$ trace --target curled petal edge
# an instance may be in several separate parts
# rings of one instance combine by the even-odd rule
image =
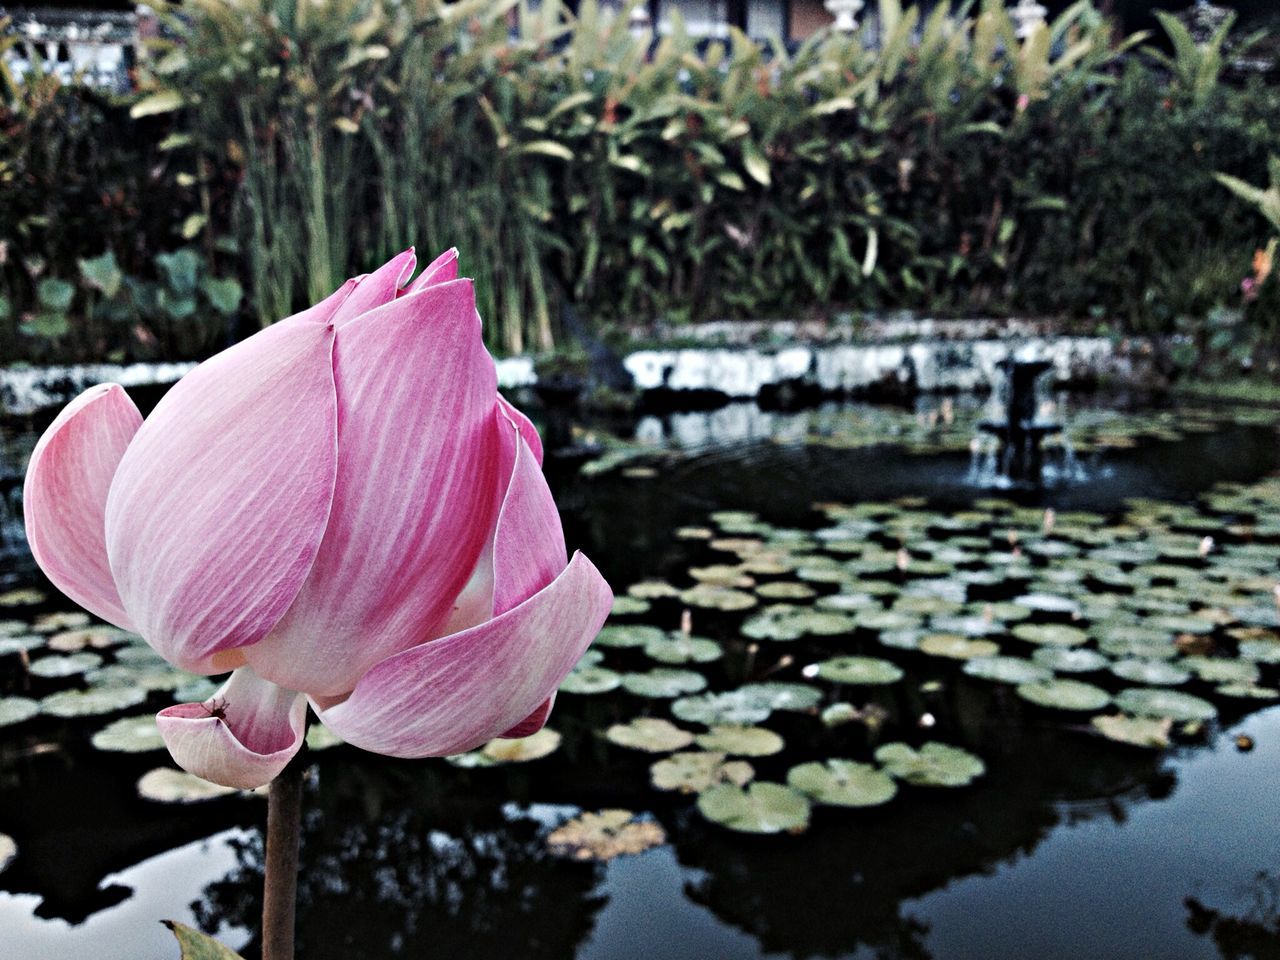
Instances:
[[[249,667],[241,667],[208,701],[170,706],[157,715],[157,727],[174,760],[183,769],[202,778],[232,788],[255,789],[271,782],[300,750],[305,735],[306,696],[285,689],[257,676]]]

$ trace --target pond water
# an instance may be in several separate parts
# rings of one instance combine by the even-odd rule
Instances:
[[[740,403],[712,411],[658,415],[578,432],[605,451],[582,470],[549,463],[570,542],[598,561],[622,599],[608,629],[559,697],[549,736],[448,761],[391,762],[317,739],[306,800],[299,913],[300,958],[476,957],[591,958],[1259,957],[1280,955],[1280,706],[1280,626],[1270,588],[1280,577],[1280,410],[1157,408],[1059,398],[1090,483],[1003,499],[967,484],[978,402],[931,401],[912,411],[843,403],[783,414]],[[231,795],[191,802],[152,772],[170,763],[139,718],[192,691],[193,680],[154,662],[131,637],[81,626],[34,569],[20,539],[19,478],[40,422],[7,425],[0,453],[0,827],[18,852],[0,873],[0,956],[38,960],[175,957],[163,918],[186,921],[254,957],[262,871],[262,797]],[[587,857],[610,845],[636,851],[604,861]],[[630,811],[605,824],[579,815],[614,809]],[[753,795],[747,781],[778,785]]]

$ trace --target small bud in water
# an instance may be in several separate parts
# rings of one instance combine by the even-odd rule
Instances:
[[[1007,532],[1007,541],[1012,546],[1016,546],[1019,542],[1019,535],[1016,529],[1010,528]]]
[[[930,729],[936,725],[936,719],[932,713],[925,712],[918,720],[918,726],[923,729]]]
[[[682,613],[681,617],[680,630],[686,637],[692,634],[692,615],[690,609],[685,609]]]
[[[801,672],[805,678],[810,679],[817,677],[819,673],[819,664],[809,664],[804,667]]]
[[[1210,552],[1214,549],[1215,542],[1213,537],[1206,535],[1201,541],[1199,545],[1198,552],[1200,557],[1207,557]]]
[[[1255,747],[1255,741],[1247,735],[1242,734],[1235,737],[1235,743],[1236,747],[1239,752],[1249,752]]]
[[[909,554],[904,546],[897,551],[895,564],[899,571],[906,571],[909,564]]]
[[[1051,534],[1056,521],[1056,511],[1051,507],[1045,510],[1043,520],[1043,531],[1046,536]]]

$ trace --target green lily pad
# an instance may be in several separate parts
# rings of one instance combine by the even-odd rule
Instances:
[[[1163,750],[1169,745],[1172,722],[1169,718],[1133,717],[1122,714],[1096,716],[1090,719],[1091,724],[1100,734],[1108,739],[1125,744]]]
[[[494,739],[481,748],[481,753],[490,760],[499,763],[527,762],[543,758],[556,751],[562,743],[562,737],[558,732],[548,727],[544,727],[528,737],[509,739]]]
[[[126,717],[115,721],[93,735],[91,742],[95,748],[104,751],[134,753],[162,750],[165,746],[153,715]]]
[[[55,633],[63,630],[87,627],[90,622],[90,617],[86,613],[74,611],[72,612],[56,612],[44,614],[36,618],[32,624],[35,631],[43,633]]]
[[[832,758],[824,763],[816,762],[802,764],[791,768],[787,775],[787,784],[818,803],[844,807],[865,807],[883,805],[897,794],[897,786],[890,776],[868,764]]]
[[[21,634],[23,635],[0,636],[0,656],[28,653],[44,646],[47,640],[45,636],[37,634]]]
[[[1241,657],[1259,663],[1280,663],[1280,640],[1270,639],[1263,640],[1250,640],[1242,641],[1239,645],[1239,653]]]
[[[649,642],[665,639],[665,633],[656,627],[645,625],[607,625],[601,631],[593,643],[598,646],[610,648],[636,648],[645,646]]]
[[[137,785],[138,794],[143,799],[155,802],[185,804],[202,802],[242,793],[237,789],[213,783],[181,770],[166,767],[153,769],[142,776]],[[260,788],[259,792],[265,792],[265,788]]]
[[[1037,663],[1057,673],[1087,673],[1107,668],[1111,661],[1106,657],[1094,651],[1085,649],[1056,647],[1040,647],[1033,652],[1032,659]]]
[[[1102,709],[1111,702],[1111,696],[1104,690],[1096,686],[1075,680],[1067,679],[1056,679],[1038,683],[1021,684],[1015,690],[1021,698],[1040,706],[1067,711],[1093,712]]]
[[[180,949],[180,960],[244,960],[240,955],[211,937],[182,923],[171,920],[163,920],[162,922],[174,935]]]
[[[627,595],[637,599],[650,600],[678,597],[680,593],[679,589],[664,581],[647,580],[633,584],[627,588]]]
[[[1249,660],[1201,656],[1189,656],[1182,659],[1181,663],[1196,674],[1199,679],[1205,682],[1217,684],[1240,683],[1255,683],[1259,677],[1259,669],[1257,663]]]
[[[1118,678],[1149,686],[1177,686],[1187,682],[1191,676],[1189,672],[1169,661],[1136,659],[1125,659],[1112,664],[1111,670]]]
[[[645,644],[644,651],[649,658],[659,662],[668,664],[711,663],[723,657],[723,651],[719,643],[711,639],[687,635],[681,632],[674,632],[660,641],[654,640]]]
[[[697,802],[698,810],[709,820],[736,831],[759,834],[798,833],[807,828],[811,810],[809,800],[800,792],[781,784],[755,781],[745,788],[729,783],[720,784],[700,793]]]
[[[960,748],[937,742],[931,741],[924,744],[917,750],[904,743],[899,742],[884,744],[875,751],[875,759],[891,777],[913,785],[936,787],[958,787],[967,785],[985,773],[985,765],[981,759]]]
[[[157,665],[137,665],[125,663],[118,663],[90,670],[85,675],[86,681],[94,687],[109,687],[132,686],[148,691],[173,691],[187,686],[194,682],[198,677],[172,667],[163,662]]]
[[[1011,632],[1017,638],[1040,646],[1073,647],[1085,644],[1089,638],[1085,631],[1065,624],[1024,624],[1015,625]]]
[[[1280,690],[1269,687],[1257,685],[1253,683],[1242,682],[1222,684],[1215,688],[1215,692],[1222,696],[1239,699],[1251,699],[1265,701],[1280,699]]]
[[[747,761],[728,761],[725,753],[690,751],[674,754],[670,757],[656,762],[650,768],[650,782],[655,789],[685,793],[701,793],[719,784],[730,784],[742,787],[754,779],[755,771]]]
[[[626,809],[606,809],[597,813],[585,812],[552,831],[546,838],[547,848],[553,855],[577,861],[607,862],[621,855],[637,854],[666,842],[666,835],[661,825],[651,818],[637,815]]]
[[[47,645],[50,650],[61,653],[75,653],[89,648],[96,649],[108,649],[128,640],[131,636],[124,631],[111,627],[90,627],[64,631],[48,637]]]
[[[327,727],[318,723],[313,725],[307,730],[306,739],[307,748],[314,751],[328,750],[346,743]]]
[[[1176,722],[1197,721],[1207,721],[1217,717],[1217,710],[1212,703],[1201,698],[1182,692],[1159,688],[1139,687],[1122,690],[1115,698],[1115,705],[1127,713],[1147,717],[1166,717]]]
[[[768,719],[773,709],[765,702],[738,691],[723,693],[710,693],[678,699],[672,703],[672,713],[676,718],[687,722],[704,724],[708,726],[721,725],[737,725],[748,726],[760,723]]]
[[[102,656],[88,651],[67,655],[46,656],[32,662],[29,669],[31,674],[44,678],[63,678],[82,675],[88,670],[95,668],[102,663]]]
[[[16,725],[32,718],[40,712],[40,706],[38,702],[29,698],[18,696],[0,697],[0,728]]]
[[[652,603],[648,600],[628,595],[616,595],[614,601],[611,615],[618,616],[626,616],[641,615],[650,611]]]
[[[816,596],[816,590],[802,583],[785,581],[777,581],[760,584],[755,588],[756,595],[764,599],[791,601],[802,601],[811,599]]]
[[[698,746],[704,750],[734,756],[746,756],[753,757],[768,756],[781,752],[785,744],[783,738],[773,731],[761,727],[716,725],[711,727],[708,733],[699,735],[695,738]]]
[[[890,661],[871,657],[841,656],[806,667],[805,676],[814,675],[833,682],[854,685],[867,685],[871,686],[892,684],[903,678],[903,671]]]
[[[691,607],[727,612],[736,612],[754,608],[759,601],[752,594],[730,588],[701,584],[681,593],[680,598],[682,602]]]
[[[622,675],[605,667],[590,666],[586,667],[575,667],[565,678],[558,689],[566,693],[578,695],[597,695],[617,689],[622,684]]]
[[[0,595],[0,608],[9,608],[23,606],[35,606],[47,602],[47,595],[41,591],[33,588],[21,588],[7,591]]]
[[[822,690],[808,684],[771,681],[744,684],[736,693],[749,700],[766,706],[771,710],[780,710],[806,712],[816,707],[822,698]]]
[[[929,655],[959,660],[994,657],[1000,653],[1000,645],[994,641],[982,639],[972,639],[956,634],[936,633],[925,635],[919,640],[917,648],[921,652]]]
[[[693,671],[668,668],[658,668],[647,672],[623,674],[621,684],[623,689],[637,696],[659,699],[671,699],[700,692],[706,687],[707,681],[703,675]]]
[[[1068,617],[1079,613],[1079,603],[1071,598],[1047,593],[1033,593],[1016,597],[1014,603],[1038,613]]]
[[[174,702],[185,703],[202,702],[211,698],[219,690],[220,684],[206,677],[194,677],[191,681],[173,691]]]
[[[966,674],[982,679],[1014,685],[1019,684],[1040,682],[1052,679],[1052,670],[1040,664],[1024,658],[1008,656],[991,656],[971,659],[965,663],[963,669]]]
[[[619,746],[651,753],[664,753],[682,749],[693,743],[694,735],[662,718],[638,717],[624,724],[616,724],[608,728],[605,733],[606,739]]]
[[[146,698],[146,691],[139,688],[122,686],[118,687],[97,687],[86,690],[67,690],[50,694],[41,701],[41,713],[65,718],[108,714],[140,705]]]

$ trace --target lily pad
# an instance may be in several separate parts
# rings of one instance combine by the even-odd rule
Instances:
[[[165,746],[153,715],[126,717],[115,721],[93,735],[91,742],[95,748],[103,751],[135,753],[163,750]]]
[[[185,804],[202,802],[234,795],[243,791],[213,783],[181,770],[165,767],[151,770],[141,777],[137,785],[138,794],[142,799],[163,803]]]
[[[31,674],[44,678],[63,678],[82,675],[88,670],[95,668],[102,663],[102,656],[88,651],[66,655],[45,656],[32,662],[29,669]]]
[[[604,862],[625,854],[637,854],[664,843],[667,839],[663,828],[654,820],[623,809],[606,809],[597,813],[585,812],[552,831],[546,838],[548,850],[554,855],[578,861]]]
[[[1085,644],[1089,638],[1085,631],[1065,624],[1023,624],[1015,625],[1011,631],[1014,636],[1027,642],[1042,646],[1073,647]]]
[[[875,758],[889,775],[904,782],[919,786],[942,787],[958,787],[967,785],[985,773],[985,765],[981,759],[963,749],[934,741],[923,744],[918,751],[903,742],[884,744],[875,751]]]
[[[806,669],[805,675],[809,676],[811,671],[817,676],[833,682],[854,685],[885,685],[894,683],[903,678],[903,671],[890,661],[873,657],[843,656],[821,662]]]
[[[1161,688],[1139,687],[1122,690],[1115,698],[1116,706],[1128,713],[1146,717],[1166,717],[1176,722],[1211,720],[1217,716],[1217,708],[1208,701],[1190,694]]]
[[[917,647],[921,652],[929,655],[959,660],[994,657],[1000,653],[1000,645],[994,641],[982,639],[972,639],[956,634],[937,633],[925,635],[920,639]]]
[[[971,659],[965,663],[963,669],[966,674],[982,679],[1009,684],[1016,684],[1040,682],[1052,679],[1052,670],[1040,664],[1024,658],[1008,656],[992,656]]]
[[[652,605],[649,600],[627,595],[616,595],[614,601],[611,615],[618,616],[642,615],[650,611]]]
[[[622,684],[622,675],[605,667],[589,666],[587,667],[575,667],[566,677],[558,689],[562,692],[578,695],[597,695],[617,689]]]
[[[670,664],[707,663],[716,661],[723,656],[723,651],[719,643],[711,639],[687,635],[681,632],[676,632],[668,635],[660,641],[654,640],[645,644],[644,651],[649,658],[662,663]]]
[[[1239,699],[1252,699],[1262,701],[1268,701],[1280,699],[1280,690],[1251,683],[1228,683],[1217,686],[1215,692],[1222,696]]]
[[[1255,683],[1259,677],[1259,669],[1257,663],[1250,660],[1200,656],[1189,656],[1182,659],[1181,663],[1196,674],[1199,679],[1205,682],[1217,684],[1240,683]]]
[[[611,648],[633,648],[642,647],[652,641],[665,639],[665,634],[659,628],[647,625],[607,625],[602,629],[594,642],[594,645]]]
[[[782,832],[798,833],[807,828],[811,811],[810,802],[803,794],[787,786],[768,782],[754,782],[745,788],[729,783],[714,786],[699,795],[697,806],[703,817],[735,831],[760,834],[774,834]]]
[[[771,681],[744,684],[736,693],[752,701],[766,706],[771,710],[780,710],[806,712],[815,708],[822,698],[822,690],[808,684]]]
[[[650,769],[650,782],[655,789],[685,793],[701,793],[716,785],[727,783],[742,787],[754,779],[755,771],[747,761],[728,761],[724,753],[714,752],[688,751],[674,754],[670,757],[653,764]]]
[[[1055,679],[1046,682],[1022,684],[1015,689],[1021,698],[1040,706],[1067,711],[1092,712],[1102,709],[1111,702],[1111,696],[1104,690],[1096,686],[1075,680],[1067,679]]]
[[[868,764],[832,758],[824,763],[816,762],[801,764],[790,769],[787,776],[788,785],[821,804],[845,807],[865,807],[883,805],[897,794],[897,786],[889,775]]]
[[[0,728],[16,725],[32,718],[40,712],[40,706],[38,702],[29,698],[18,696],[0,697]]]
[[[1189,672],[1171,662],[1163,660],[1127,659],[1112,663],[1111,672],[1121,679],[1150,686],[1177,686],[1187,682],[1191,676]]]
[[[759,602],[752,594],[730,588],[705,584],[701,584],[681,593],[680,597],[681,601],[691,607],[728,612],[743,611],[755,607]]]
[[[307,748],[313,751],[321,751],[342,745],[346,743],[327,727],[318,723],[313,725],[307,730],[306,739]]]
[[[1037,663],[1059,673],[1089,673],[1107,668],[1111,661],[1106,657],[1095,651],[1085,649],[1056,647],[1040,647],[1033,652],[1032,659]]]
[[[86,627],[90,622],[90,617],[85,613],[77,611],[70,612],[54,612],[41,615],[34,620],[33,627],[37,632],[46,633],[55,633],[63,630]]]
[[[626,592],[628,596],[638,599],[649,600],[674,598],[679,596],[680,590],[665,581],[651,580],[646,580],[631,585]]]
[[[543,758],[556,751],[562,742],[562,738],[558,731],[545,727],[530,736],[521,738],[492,740],[479,751],[490,760],[500,763],[527,762]]]
[[[20,635],[0,636],[0,656],[27,653],[45,646],[47,638],[38,634],[22,634]]]
[[[1102,736],[1114,741],[1131,745],[1157,749],[1163,749],[1169,745],[1172,722],[1169,718],[1134,717],[1122,714],[1096,716],[1090,719],[1091,724]]]
[[[619,746],[651,753],[664,753],[682,749],[693,743],[694,735],[665,719],[659,718],[640,717],[632,720],[625,724],[616,724],[608,728],[605,733],[606,739]]]
[[[710,693],[678,699],[672,705],[672,712],[679,720],[711,726],[720,725],[737,725],[748,726],[760,723],[768,719],[773,711],[767,702],[736,690],[724,693]]]
[[[717,725],[710,728],[709,732],[696,737],[696,744],[704,750],[734,756],[746,756],[753,757],[768,756],[781,752],[785,744],[783,738],[775,732],[762,727]]]
[[[146,699],[146,691],[134,687],[120,686],[116,687],[97,687],[86,690],[67,690],[50,694],[41,701],[41,712],[47,715],[67,718],[79,716],[104,715],[137,706]]]
[[[621,684],[623,689],[637,696],[659,699],[672,699],[702,691],[707,685],[706,677],[694,671],[665,668],[658,668],[647,672],[623,674]]]

